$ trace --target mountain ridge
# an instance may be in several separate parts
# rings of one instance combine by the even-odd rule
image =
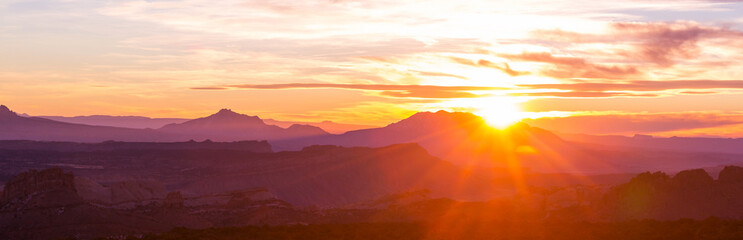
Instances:
[[[306,125],[293,125],[287,128],[283,128],[273,125],[266,124],[262,119],[257,116],[251,116],[237,113],[229,109],[221,109],[220,111],[207,117],[199,118],[176,124],[168,124],[157,130],[169,133],[192,136],[197,140],[210,139],[220,141],[256,140],[254,139],[269,140],[299,138],[320,135],[327,135],[330,134],[317,127]]]

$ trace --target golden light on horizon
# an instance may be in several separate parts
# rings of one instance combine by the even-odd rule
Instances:
[[[517,103],[510,99],[502,98],[492,99],[494,98],[484,98],[484,103],[473,113],[482,117],[490,126],[497,128],[505,128],[518,122],[522,119],[526,117],[524,112],[518,107]]]

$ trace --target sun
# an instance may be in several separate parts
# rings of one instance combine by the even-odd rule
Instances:
[[[525,99],[521,98],[517,98],[500,96],[489,96],[489,97],[453,99],[439,104],[438,108],[449,109],[453,111],[466,111],[482,117],[486,124],[492,127],[501,129],[506,128],[526,118],[534,118],[535,113],[523,111],[521,107]]]
[[[480,116],[490,125],[497,128],[505,128],[510,126],[518,122],[524,118],[524,114],[521,110],[515,103],[507,101],[493,101],[487,104],[485,104],[473,113]]]

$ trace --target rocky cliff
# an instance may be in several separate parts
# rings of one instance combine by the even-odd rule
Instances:
[[[74,182],[74,177],[72,173],[65,173],[61,168],[51,168],[42,171],[33,170],[19,174],[6,183],[0,199],[0,209],[19,209],[61,206],[83,203],[82,199],[78,196]]]

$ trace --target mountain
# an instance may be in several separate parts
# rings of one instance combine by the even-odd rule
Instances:
[[[484,167],[548,173],[595,174],[636,173],[649,170],[675,172],[691,168],[704,168],[725,165],[740,165],[743,161],[743,142],[739,139],[675,138],[655,138],[647,136],[638,136],[634,138],[594,136],[567,136],[567,140],[546,130],[520,123],[504,129],[498,129],[488,126],[482,118],[470,113],[440,111],[436,112],[420,112],[400,121],[384,127],[351,131],[337,135],[329,134],[318,127],[296,124],[284,128],[268,124],[258,117],[239,114],[225,108],[213,115],[176,124],[170,124],[158,129],[134,129],[65,123],[40,118],[19,116],[3,106],[0,110],[0,140],[22,140],[96,142],[110,141],[149,142],[181,142],[190,140],[223,142],[253,140],[267,140],[276,151],[297,150],[314,145],[332,145],[348,147],[381,147],[396,144],[417,143],[433,156],[460,166],[476,168]]]
[[[21,117],[3,105],[0,109],[0,140],[25,140],[87,142],[121,141],[130,142],[171,142],[195,140],[201,141],[208,140],[223,142],[254,140],[273,140],[299,138],[328,135],[325,131],[317,127],[306,125],[295,124],[286,128],[265,124],[259,117],[239,114],[227,109],[222,110],[210,116],[178,123],[169,124],[157,129],[139,129],[103,126],[96,126],[63,122],[37,117]]]
[[[36,116],[38,117],[61,122],[81,124],[88,125],[118,127],[125,128],[144,129],[149,128],[153,129],[160,128],[168,124],[175,123],[181,123],[189,120],[190,119],[174,118],[153,118],[137,116],[118,116],[96,115],[92,115],[90,116],[76,116],[72,117],[54,116]]]
[[[352,131],[339,135],[331,135],[279,141],[271,141],[274,150],[290,150],[313,144],[326,144],[350,147],[357,146],[376,147],[404,143],[418,143],[432,155],[464,167],[494,167],[516,171],[529,171],[545,173],[598,174],[623,173],[637,173],[649,170],[675,172],[691,168],[702,168],[723,165],[740,165],[743,161],[743,155],[735,152],[693,151],[701,149],[690,146],[688,150],[671,151],[660,148],[642,148],[619,146],[608,146],[579,142],[567,141],[549,131],[520,123],[504,129],[498,129],[488,126],[482,118],[470,113],[438,111],[439,112],[420,112],[400,121],[381,128],[368,129]],[[698,139],[688,139],[688,145]]]
[[[330,121],[314,122],[283,121],[272,119],[264,119],[263,121],[267,124],[274,125],[285,128],[295,124],[315,126],[320,128],[331,134],[342,134],[349,131],[364,129],[377,128],[377,126],[368,125],[350,124],[342,123],[338,123]]]
[[[172,141],[177,140],[176,136],[152,130],[142,129],[133,129],[113,127],[95,126],[60,122],[42,118],[34,117],[23,117],[18,115],[3,105],[0,105],[0,140],[30,140],[53,141],[97,142],[112,140],[125,141]]]
[[[167,133],[189,136],[197,140],[209,139],[215,141],[226,141],[249,140],[261,139],[262,140],[274,140],[300,138],[328,135],[328,133],[321,129],[313,126],[296,124],[292,125],[287,128],[283,128],[273,125],[269,125],[265,123],[258,116],[250,116],[234,112],[228,109],[223,109],[218,112],[209,116],[192,120],[177,124],[169,124],[157,130]]]
[[[216,150],[227,150],[257,152],[273,152],[270,144],[266,141],[247,141],[225,142],[216,142],[206,141],[198,142],[194,141],[182,142],[126,142],[108,141],[100,143],[51,142],[40,142],[24,140],[0,140],[0,149],[7,149],[29,151],[48,151],[71,152],[105,151],[128,150],[132,149],[141,150],[151,149],[156,150],[199,150],[203,149]]]
[[[514,158],[535,155],[542,157],[548,157],[557,153],[569,152],[573,149],[569,144],[550,132],[521,123],[505,129],[498,129],[488,126],[482,118],[471,113],[439,111],[437,112],[420,112],[400,121],[381,128],[368,129],[352,131],[342,134],[272,142],[275,149],[295,149],[302,146],[312,144],[326,144],[344,146],[356,146],[379,147],[394,144],[415,142],[419,144],[433,155],[460,165],[468,166],[473,165],[505,166]],[[540,160],[546,162],[549,160]]]
[[[81,124],[88,125],[143,129],[149,128],[154,129],[160,128],[169,124],[176,124],[185,122],[192,119],[176,118],[152,118],[140,116],[119,116],[97,115],[91,115],[89,116],[76,116],[72,117],[56,116],[36,116],[36,117],[48,119],[61,122]],[[313,122],[291,121],[284,121],[272,119],[262,119],[265,124],[278,126],[282,128],[288,128],[293,125],[308,125],[320,128],[329,133],[336,134],[341,134],[349,131],[363,129],[374,128],[378,126],[338,123],[330,121]],[[31,117],[27,115],[20,115],[26,117]]]

